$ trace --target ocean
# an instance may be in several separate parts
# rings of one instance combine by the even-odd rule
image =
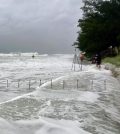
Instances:
[[[0,134],[120,134],[120,85],[117,79],[113,77],[111,71],[105,69],[103,64],[100,70],[94,64],[83,64],[82,71],[79,64],[73,62],[74,54],[47,54],[41,55],[37,53],[15,53],[3,54],[1,52],[0,57]],[[35,57],[31,57],[34,54]]]

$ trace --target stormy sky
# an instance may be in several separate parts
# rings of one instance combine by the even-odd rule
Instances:
[[[82,17],[82,13],[80,9],[82,5],[82,0],[0,0],[0,52],[2,53],[17,52],[38,52],[42,54],[47,53],[70,53],[74,50],[72,46],[73,42],[76,40],[77,36],[77,32],[79,29],[77,28],[78,20],[78,19]]]

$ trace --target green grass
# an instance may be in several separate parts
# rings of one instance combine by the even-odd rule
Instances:
[[[103,59],[103,62],[106,63],[110,63],[120,67],[120,55],[113,57],[107,57]]]

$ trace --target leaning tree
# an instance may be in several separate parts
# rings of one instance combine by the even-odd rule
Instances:
[[[109,47],[109,46],[118,47],[120,46],[120,0],[113,0],[109,1],[99,0],[83,0],[84,6],[82,7],[83,15],[82,19],[79,19],[78,24],[79,29],[80,27],[80,31],[78,32],[78,36],[77,41],[73,44],[77,47],[82,51],[86,51],[88,55],[94,54],[94,53],[103,51]]]

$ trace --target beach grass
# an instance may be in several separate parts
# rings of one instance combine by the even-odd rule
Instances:
[[[118,55],[114,57],[107,57],[103,59],[103,62],[106,63],[110,63],[117,66],[118,67],[120,67],[120,55]]]

